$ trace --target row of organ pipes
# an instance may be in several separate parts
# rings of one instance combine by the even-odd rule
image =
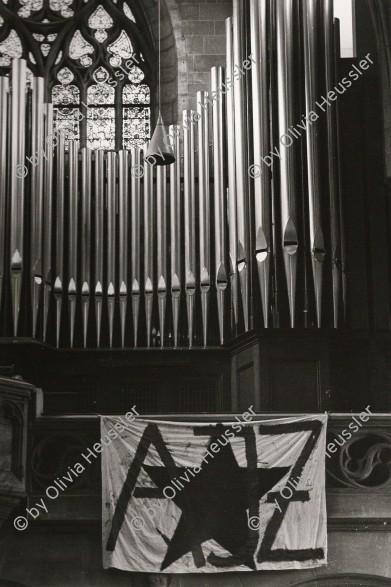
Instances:
[[[33,336],[61,346],[73,346],[78,328],[81,346],[102,346],[102,323],[108,333],[103,346],[152,346],[158,330],[160,346],[212,346],[254,327],[323,326],[322,308],[329,303],[330,324],[337,328],[344,319],[346,300],[345,258],[338,149],[338,103],[327,109],[323,122],[308,126],[305,134],[286,149],[278,139],[316,106],[315,102],[333,88],[337,80],[338,22],[333,19],[332,0],[233,0],[233,17],[226,20],[226,68],[211,68],[211,92],[197,92],[197,111],[184,110],[182,125],[170,125],[169,132],[176,159],[170,166],[156,166],[144,160],[146,149],[94,152],[70,139],[67,150],[63,133],[59,132],[53,141],[53,106],[44,102],[43,78],[34,78],[30,88],[26,82],[26,62],[14,58],[10,77],[0,77],[0,232],[1,238],[0,287],[3,336]],[[279,155],[270,167],[260,162],[278,146]],[[252,68],[239,77],[237,71],[251,52]],[[23,172],[27,156],[45,151],[40,157]],[[330,302],[324,300],[326,270]],[[249,175],[249,165],[258,171]]]

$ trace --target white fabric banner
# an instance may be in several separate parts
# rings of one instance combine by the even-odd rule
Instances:
[[[168,422],[138,419],[132,422],[116,416],[101,416],[103,501],[102,508],[104,566],[130,571],[162,573],[210,573],[228,571],[281,570],[317,567],[327,563],[327,544],[325,482],[325,450],[327,415],[314,415],[258,421],[256,415],[245,418],[236,417],[233,422],[213,423]]]

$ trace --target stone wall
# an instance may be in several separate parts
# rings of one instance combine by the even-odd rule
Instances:
[[[219,2],[207,0],[201,0],[195,4],[190,0],[178,0],[180,13],[182,21],[182,31],[186,45],[187,75],[181,80],[184,95],[182,108],[196,108],[196,94],[198,90],[210,90],[210,71],[213,66],[225,66],[225,56],[226,52],[225,45],[226,40],[225,33],[225,19],[232,15],[232,2]]]
[[[232,15],[232,2],[213,0],[162,0],[161,7],[161,69],[162,91],[162,113],[166,124],[181,123],[183,109],[196,107],[196,91],[210,89],[210,70],[212,66],[225,65],[225,19]],[[141,4],[146,19],[149,24],[156,51],[158,47],[158,7],[157,0],[147,0]]]

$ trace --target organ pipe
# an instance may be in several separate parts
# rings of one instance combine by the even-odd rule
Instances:
[[[194,165],[194,136],[193,111],[189,110],[183,112],[183,139],[184,161],[183,171],[184,181],[184,228],[185,250],[185,285],[187,308],[189,346],[191,349],[193,342],[193,329],[196,281],[196,255],[195,232],[195,188]]]
[[[271,184],[270,169],[267,165],[263,165],[262,157],[270,152],[272,148],[270,140],[269,129],[270,114],[269,109],[268,49],[267,4],[267,0],[250,0],[251,46],[251,53],[254,62],[252,66],[252,107],[254,171],[253,175],[255,222],[255,252],[261,296],[264,326],[269,327],[269,302],[270,280],[271,250]]]
[[[43,279],[44,283],[43,292],[43,337],[46,341],[49,312],[50,298],[52,287],[52,240],[51,236],[53,223],[53,156],[54,148],[58,141],[57,136],[53,132],[53,106],[49,103],[45,105],[45,136],[47,141],[46,150],[46,155],[44,165],[44,176],[45,174],[43,201],[43,214],[44,218],[43,223],[44,238],[43,245]]]
[[[32,328],[33,337],[35,338],[37,326],[37,318],[39,306],[42,282],[42,258],[43,232],[42,228],[43,218],[43,166],[44,156],[48,156],[51,154],[45,152],[50,146],[44,143],[44,82],[43,78],[34,77],[32,85],[32,156],[31,179],[31,243],[30,272],[31,284]]]
[[[141,165],[140,150],[132,146],[131,151],[132,172],[131,177],[131,253],[132,257],[131,268],[131,289],[133,317],[133,324],[134,346],[137,347],[138,341],[138,327],[140,299],[140,219],[140,189]]]
[[[237,223],[236,200],[236,170],[235,153],[236,147],[235,138],[234,107],[233,66],[233,44],[232,17],[226,19],[226,93],[226,113],[227,135],[227,151],[228,181],[227,196],[228,204],[229,244],[230,276],[233,313],[234,323],[237,328],[238,323],[238,317],[239,291],[237,265]]]
[[[342,176],[340,168],[341,154],[340,152],[341,146],[339,112],[339,104],[337,100],[336,105],[336,127],[337,149],[337,165],[339,204],[338,208],[339,216],[340,246],[341,262],[342,284],[342,295],[344,319],[346,320],[347,306],[347,272],[346,249],[343,205],[342,192]],[[335,83],[337,83],[338,70],[337,61],[340,54],[340,28],[338,19],[334,19],[334,65]]]
[[[6,207],[7,151],[7,123],[8,97],[9,87],[8,78],[1,76],[0,79],[0,119],[2,122],[0,126],[0,311],[1,309],[2,295],[5,272],[5,237],[6,215]]]
[[[146,318],[146,330],[147,346],[149,349],[151,342],[152,316],[154,290],[154,203],[153,180],[153,167],[149,162],[144,159],[144,251],[144,291]],[[147,152],[145,147],[144,152]]]
[[[74,336],[75,316],[77,296],[78,272],[78,240],[77,236],[78,222],[78,155],[79,143],[75,140],[70,140],[68,144],[69,148],[68,154],[69,158],[68,173],[69,222],[68,237],[68,296],[70,329],[70,346],[73,347]]]
[[[226,267],[225,252],[225,241],[226,235],[225,231],[226,213],[225,205],[226,191],[224,176],[223,125],[224,121],[223,116],[224,104],[222,98],[213,102],[213,150],[214,172],[214,216],[215,238],[215,262],[218,316],[220,342],[222,345],[224,338],[224,310],[225,292],[228,282]],[[212,94],[222,88],[223,80],[223,71],[221,67],[211,69],[211,80]]]
[[[175,162],[170,165],[170,228],[171,268],[171,288],[174,340],[174,347],[178,347],[178,338],[179,318],[181,287],[181,207],[181,187],[180,174],[181,170],[180,159],[180,125],[170,125],[169,130],[170,140],[172,145],[175,157]]]
[[[281,212],[282,242],[283,257],[287,284],[291,327],[294,327],[295,321],[296,288],[297,272],[298,240],[297,217],[295,155],[295,144],[284,146],[280,149],[280,190]],[[277,0],[277,68],[278,90],[278,116],[279,136],[283,137],[294,123],[294,114],[293,51],[293,0]]]
[[[94,291],[95,303],[96,329],[97,339],[97,346],[100,346],[103,293],[103,264],[104,222],[104,196],[105,192],[104,173],[105,166],[104,151],[98,150],[95,154],[95,287]]]
[[[82,184],[81,203],[82,207],[81,230],[81,296],[82,306],[83,328],[83,339],[84,347],[87,347],[87,334],[90,296],[91,280],[90,275],[91,253],[91,150],[84,147],[81,152],[82,162]]]
[[[167,229],[166,206],[166,166],[157,166],[156,174],[157,190],[156,206],[157,212],[157,288],[160,332],[160,342],[162,349],[164,345],[166,303],[167,293],[167,242],[166,237]]]
[[[310,251],[312,264],[317,320],[318,328],[321,324],[322,287],[323,279],[323,266],[325,255],[325,246],[322,225],[319,147],[318,128],[307,121],[306,141],[307,145],[307,169],[310,240]],[[317,0],[307,0],[303,5],[304,37],[305,89],[306,103],[306,116],[310,121],[310,113],[316,109],[316,102],[318,98],[317,65],[316,59],[318,50],[316,27],[318,17]]]
[[[340,296],[340,271],[339,264],[340,234],[338,216],[338,198],[337,143],[336,128],[337,124],[336,113],[336,105],[331,103],[326,112],[327,122],[328,171],[330,207],[330,226],[331,248],[332,279],[333,297],[333,305],[334,327],[337,328],[338,324],[339,298]],[[334,44],[333,4],[332,0],[324,0],[323,7],[324,29],[325,76],[326,86],[326,94],[333,89],[335,79]]]
[[[119,234],[119,294],[120,312],[121,334],[121,346],[125,347],[125,338],[126,316],[127,304],[128,282],[128,219],[129,215],[128,204],[128,181],[129,153],[125,150],[120,150],[118,156],[118,212]]]
[[[198,176],[199,194],[198,198],[199,204],[199,246],[200,268],[201,306],[202,312],[203,342],[205,348],[207,344],[209,299],[211,282],[210,251],[210,204],[209,183],[210,179],[209,174],[209,145],[208,94],[207,92],[201,91],[197,93],[197,107],[198,119],[197,123],[198,131]],[[216,166],[215,168],[215,180],[216,178]],[[212,82],[212,92],[214,90]]]
[[[247,143],[245,132],[245,111],[246,107],[244,81],[240,75],[234,75],[234,112],[235,134],[236,191],[237,227],[237,265],[241,289],[241,295],[245,330],[247,331],[249,327],[249,235],[248,217],[249,213],[248,204],[248,176]],[[234,66],[240,67],[244,59],[244,13],[243,0],[233,0],[233,54]]]
[[[115,278],[116,250],[115,252],[116,230],[116,160],[117,156],[115,152],[111,151],[107,153],[107,279],[107,300],[109,324],[109,344],[112,348],[113,336],[114,313],[115,301],[115,287],[116,283]]]
[[[20,166],[25,164],[25,127],[26,103],[26,61],[22,59],[13,59],[11,77],[12,88],[11,95],[11,126],[12,130],[11,151],[11,177],[10,182],[11,186],[10,211],[10,270],[14,336],[17,336],[19,319],[23,269],[24,219],[24,173],[20,173]]]
[[[277,224],[278,220],[278,211],[277,192],[279,188],[278,173],[276,172],[272,174],[271,189],[271,217],[272,231],[271,229],[273,263],[272,264],[272,313],[273,327],[278,328],[280,325],[280,311],[279,307],[280,293],[279,289],[280,279],[278,273],[279,268],[278,257],[278,238],[277,236],[279,232]],[[278,105],[273,98],[277,93],[277,70],[275,60],[271,58],[269,72],[270,80],[269,101],[270,117],[269,127],[270,129],[270,141],[272,145],[278,145]],[[268,48],[270,57],[274,55],[274,48],[276,44],[276,3],[270,5],[270,10],[268,15],[269,23],[269,30]]]
[[[63,132],[59,132],[58,139],[56,165],[56,226],[55,274],[53,291],[56,304],[56,345],[59,346],[60,340],[61,317],[64,277],[64,190],[65,168],[65,138]]]

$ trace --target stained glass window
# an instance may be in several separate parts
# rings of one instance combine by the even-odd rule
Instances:
[[[156,67],[152,44],[142,12],[136,4],[142,0],[97,0],[20,0],[13,2],[0,1],[0,75],[9,74],[12,57],[21,57],[27,60],[27,74],[30,81],[33,75],[44,76],[46,84],[45,100],[53,103],[55,126],[64,129],[67,149],[69,140],[80,140],[81,145],[96,149],[117,149],[143,145],[150,137],[152,68]]]

